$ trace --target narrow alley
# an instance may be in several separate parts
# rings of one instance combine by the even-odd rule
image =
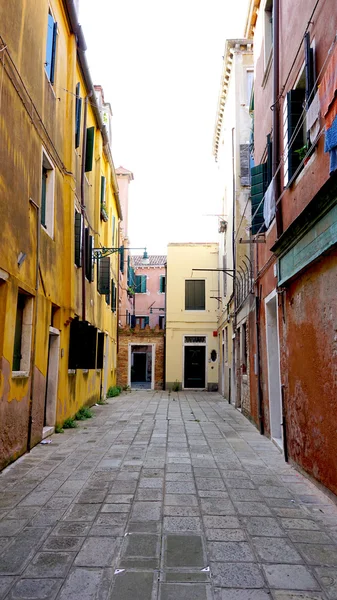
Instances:
[[[106,405],[94,407],[94,418],[81,422],[78,428],[55,434],[0,473],[0,599],[13,600],[228,600],[332,600],[337,598],[337,507],[306,478],[285,462],[283,456],[272,442],[259,434],[255,427],[217,393],[177,393],[143,391],[123,394]]]

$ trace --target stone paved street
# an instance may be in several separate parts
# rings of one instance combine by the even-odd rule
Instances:
[[[124,394],[107,405],[94,407],[94,418],[80,423],[78,428],[53,436],[51,444],[39,445],[0,474],[0,599],[23,600],[206,600],[337,600],[337,507],[312,484],[284,461],[277,448],[257,431],[242,415],[215,393],[168,394],[164,392],[141,391]]]

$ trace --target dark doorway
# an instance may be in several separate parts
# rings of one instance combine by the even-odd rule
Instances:
[[[190,388],[205,389],[205,362],[206,346],[185,346],[184,365],[184,388]]]
[[[133,367],[131,371],[131,382],[146,382],[146,353],[135,352],[133,356]]]

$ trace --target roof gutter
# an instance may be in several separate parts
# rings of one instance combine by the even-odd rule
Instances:
[[[89,68],[85,52],[87,48],[82,28],[78,22],[78,18],[74,0],[63,0],[64,5],[72,32],[76,35],[77,53],[80,65],[88,92],[92,92],[90,103],[92,107],[98,127],[101,132],[103,140],[103,148],[111,168],[112,176],[112,184],[117,206],[118,218],[122,221],[122,212],[119,194],[119,189],[110,147],[107,130],[102,120],[96,97],[96,93],[94,87],[91,77]]]

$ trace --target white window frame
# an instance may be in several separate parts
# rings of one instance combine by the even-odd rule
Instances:
[[[33,315],[34,313],[34,297],[24,293],[19,288],[17,298],[18,300],[19,294],[25,297],[24,303],[22,327],[21,332],[21,348],[20,371],[12,370],[12,377],[29,377],[32,345]]]

